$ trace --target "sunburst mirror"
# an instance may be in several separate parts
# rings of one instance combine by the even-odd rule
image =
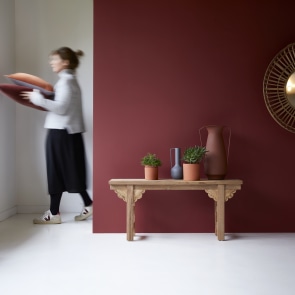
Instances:
[[[265,103],[270,114],[277,123],[288,131],[295,133],[295,43],[292,43],[280,51],[273,59],[269,65],[265,74],[263,84],[263,91]]]

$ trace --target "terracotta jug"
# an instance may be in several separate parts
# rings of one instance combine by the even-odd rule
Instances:
[[[207,153],[204,159],[204,171],[209,180],[221,180],[225,178],[227,172],[228,160],[229,148],[230,146],[231,130],[227,126],[209,125],[203,127],[199,129],[200,139],[202,143],[201,132],[202,128],[206,128],[208,133],[207,137],[206,146]],[[227,152],[226,149],[224,139],[223,132],[225,128],[229,129],[229,138]]]

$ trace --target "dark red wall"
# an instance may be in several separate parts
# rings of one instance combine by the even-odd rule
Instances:
[[[295,42],[294,19],[295,3],[283,5],[282,1],[227,1],[151,0],[147,1],[129,0],[94,0],[94,197],[95,203],[94,232],[125,232],[125,203],[109,190],[108,180],[112,178],[144,178],[140,159],[148,152],[156,153],[164,161],[159,173],[161,178],[170,178],[169,148],[174,147],[184,148],[190,145],[200,144],[198,129],[205,125],[214,124],[230,126],[232,134],[227,178],[238,178],[244,181],[243,188],[226,205],[226,232],[286,232],[295,230],[294,197],[295,135],[285,130],[274,121],[265,106],[262,86],[265,71],[274,56],[289,43]],[[136,204],[136,232],[214,232],[213,201],[203,192],[187,192],[147,191]]]

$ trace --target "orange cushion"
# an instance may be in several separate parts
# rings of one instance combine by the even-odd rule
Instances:
[[[22,86],[30,86],[28,85],[24,85],[26,84],[30,84],[44,89],[50,92],[53,92],[53,86],[49,83],[42,79],[36,76],[25,73],[13,73],[15,74],[6,75],[7,78],[11,80],[14,84]]]

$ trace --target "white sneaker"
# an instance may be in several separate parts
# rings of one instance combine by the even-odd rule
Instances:
[[[92,205],[90,206],[84,207],[81,213],[79,214],[81,215],[75,216],[75,221],[81,221],[86,219],[92,215],[93,211]]]
[[[59,213],[56,215],[52,215],[50,210],[49,210],[45,212],[41,217],[33,219],[33,223],[36,224],[60,224],[61,222],[61,217]]]

